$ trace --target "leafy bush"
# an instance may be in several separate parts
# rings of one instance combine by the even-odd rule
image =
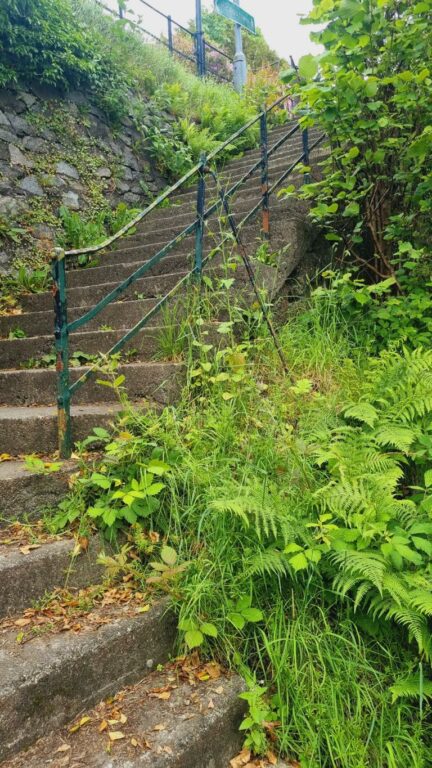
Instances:
[[[424,768],[432,739],[429,727],[431,574],[432,358],[431,352],[384,353],[378,360],[349,359],[350,343],[341,330],[336,310],[313,306],[292,319],[281,331],[281,342],[291,366],[291,379],[281,377],[273,350],[263,338],[216,351],[204,340],[195,342],[189,386],[178,406],[159,415],[138,412],[123,401],[126,412],[116,437],[97,435],[106,444],[100,463],[81,478],[74,496],[62,505],[62,525],[76,518],[99,521],[111,530],[127,528],[133,540],[160,541],[160,559],[148,563],[149,547],[140,550],[141,566],[153,589],[169,592],[178,611],[181,643],[230,660],[251,683],[247,698],[250,710],[243,726],[249,747],[263,752],[269,737],[283,753],[307,764],[345,768],[374,765],[402,768],[407,753],[415,767]],[[156,459],[164,473],[149,507],[143,495],[142,477]]]
[[[403,292],[393,293],[394,278],[368,285],[365,280],[354,276],[353,271],[340,274],[327,270],[321,276],[323,282],[313,293],[317,305],[323,313],[330,306],[337,307],[340,320],[349,331],[353,344],[374,353],[378,353],[386,348],[407,346],[412,349],[419,347],[429,348],[432,343],[432,307],[431,282],[427,279],[421,282],[408,276],[400,275]]]
[[[107,51],[105,39],[100,32],[87,24],[83,5],[69,0],[7,0],[0,9],[0,86],[20,80],[27,82],[32,79],[67,90],[74,88],[87,90],[109,114],[116,116],[125,110],[124,95],[127,84],[124,71]]]
[[[430,100],[431,76],[429,65],[432,40],[432,7],[430,1],[414,3],[404,0],[387,0],[371,3],[366,0],[314,0],[313,9],[305,23],[324,25],[313,37],[324,46],[324,52],[315,59],[309,54],[300,61],[301,85],[295,85],[296,73],[288,72],[285,79],[293,83],[301,99],[300,108],[308,111],[308,116],[303,118],[305,124],[317,123],[328,135],[332,153],[323,166],[323,179],[307,188],[306,195],[314,200],[313,215],[327,231],[327,237],[334,245],[337,256],[345,262],[355,262],[367,280],[379,281],[392,277],[395,281],[395,290],[405,294],[401,271],[418,280],[430,272],[430,215],[432,203],[431,138],[432,109]],[[403,242],[422,255],[414,268],[409,253],[399,250]]]

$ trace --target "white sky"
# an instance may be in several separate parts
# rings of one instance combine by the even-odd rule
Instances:
[[[301,26],[299,22],[300,16],[306,14],[312,6],[312,0],[240,0],[240,5],[255,17],[256,23],[262,30],[271,47],[275,49],[280,56],[287,58],[292,55],[296,61],[305,53],[317,52],[318,48],[309,39],[309,33],[310,27]],[[195,15],[195,0],[148,0],[152,5],[167,14],[180,23],[185,24]],[[138,14],[142,16],[142,24],[155,34],[159,34],[163,27],[164,21],[137,0],[128,0],[128,8],[132,9]],[[213,6],[212,0],[203,0],[203,6],[210,10]]]

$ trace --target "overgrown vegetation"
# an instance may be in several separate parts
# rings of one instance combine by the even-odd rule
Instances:
[[[105,443],[103,461],[77,481],[74,497],[61,505],[57,526],[79,522],[87,530],[96,520],[109,535],[128,527],[134,552],[140,553],[141,567],[132,559],[118,568],[120,573],[131,568],[151,589],[169,593],[179,612],[180,637],[189,649],[199,646],[238,667],[249,680],[251,713],[245,723],[249,745],[261,753],[270,738],[282,752],[308,766],[403,766],[407,752],[415,766],[426,766],[430,739],[428,696],[432,692],[430,668],[431,472],[432,355],[428,352],[406,353],[388,352],[370,361],[351,351],[351,345],[336,315],[315,302],[281,330],[281,341],[292,371],[289,380],[278,372],[277,358],[268,339],[232,343],[216,352],[203,336],[194,342],[195,357],[182,403],[158,416],[134,412],[121,392],[123,380],[117,379],[126,414],[115,438],[98,429],[96,439]]]
[[[354,273],[355,281],[338,282],[344,303],[355,320],[368,308],[368,321],[378,323],[376,345],[381,348],[389,340],[412,345],[430,344],[431,310],[430,300],[432,175],[431,170],[432,135],[431,76],[432,37],[431,33],[432,5],[430,1],[386,0],[371,3],[367,0],[314,0],[314,8],[305,23],[323,25],[323,30],[311,36],[324,46],[324,52],[317,57],[305,56],[300,62],[300,84],[296,72],[286,72],[285,78],[299,94],[301,110],[307,110],[304,125],[318,123],[328,136],[332,152],[323,166],[323,180],[307,187],[305,196],[313,200],[312,213],[332,243],[338,264]],[[371,281],[378,284],[375,288],[366,288]]]
[[[299,95],[309,111],[303,123],[319,121],[329,137],[333,153],[323,167],[323,180],[308,187],[304,194],[313,201],[312,214],[334,246],[334,264],[320,276],[319,285],[278,330],[290,373],[285,375],[257,308],[239,312],[229,299],[224,322],[219,325],[220,345],[204,331],[210,308],[203,288],[190,323],[182,318],[178,336],[173,331],[177,318],[169,316],[160,349],[186,359],[189,378],[179,403],[158,414],[134,409],[126,397],[123,375],[105,376],[105,385],[116,389],[125,411],[113,435],[100,428],[80,446],[83,453],[95,442],[103,454],[74,477],[74,490],[49,522],[55,532],[71,526],[84,536],[97,525],[120,552],[104,561],[112,578],[136,580],[142,593],[168,594],[178,615],[179,647],[215,656],[242,673],[248,683],[248,713],[242,725],[248,748],[260,755],[270,747],[307,768],[426,768],[431,765],[432,733],[432,382],[430,260],[430,104],[431,0],[413,3],[399,0],[315,0],[310,20],[326,24],[318,36],[326,50],[316,61],[308,55],[300,63]],[[167,81],[154,96],[179,115],[199,98]],[[199,151],[201,138],[187,124],[181,125]],[[271,264],[275,254],[262,245],[257,258]],[[203,286],[211,291],[213,284],[207,275]]]
[[[51,0],[10,0],[0,8],[0,85],[7,85],[21,80],[27,82],[33,79],[66,91],[80,89],[96,102],[115,124],[132,111],[139,126],[145,116],[144,137],[160,160],[161,167],[174,176],[185,172],[203,149],[211,150],[215,142],[226,139],[255,113],[254,105],[238,96],[231,88],[211,81],[201,81],[160,47],[144,42],[139,33],[125,23],[106,14],[91,0]],[[155,104],[182,118],[182,122],[172,128],[145,109],[148,98]],[[178,159],[175,143],[176,137],[184,156]],[[163,159],[163,152],[170,153]]]

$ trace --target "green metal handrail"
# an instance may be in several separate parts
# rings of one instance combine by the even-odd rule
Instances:
[[[243,219],[239,225],[240,229],[262,208],[262,226],[264,237],[269,237],[269,197],[288,175],[302,162],[308,160],[310,152],[324,139],[323,135],[310,146],[307,129],[302,131],[303,148],[300,155],[270,188],[268,181],[268,159],[294,135],[301,131],[299,123],[287,131],[272,147],[268,147],[267,121],[269,113],[286,98],[282,97],[247,123],[209,155],[201,157],[200,162],[117,233],[99,245],[67,251],[56,249],[52,264],[53,286],[55,313],[55,327],[59,452],[62,457],[69,457],[72,450],[72,437],[70,408],[71,398],[96,372],[96,367],[90,368],[71,385],[69,374],[69,335],[95,318],[100,312],[117,299],[132,285],[157,264],[186,237],[195,232],[195,266],[131,329],[107,352],[108,356],[118,353],[192,277],[199,277],[210,256],[203,257],[203,247],[205,223],[223,204],[220,199],[207,208],[205,203],[206,189],[205,174],[210,162],[216,159],[221,152],[254,125],[260,121],[261,157],[224,194],[225,200],[229,200],[257,170],[261,167],[261,199]],[[98,253],[116,242],[146,217],[159,205],[194,177],[198,175],[197,217],[151,258],[144,263],[83,315],[72,322],[68,322],[66,262],[68,258]]]

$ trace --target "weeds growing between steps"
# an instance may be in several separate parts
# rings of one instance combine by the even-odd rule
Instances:
[[[119,554],[110,559],[111,578],[138,577],[153,594],[168,594],[178,615],[179,646],[232,664],[248,681],[249,713],[243,724],[246,746],[259,755],[270,747],[307,767],[361,768],[370,766],[423,768],[430,765],[432,688],[430,624],[431,607],[431,468],[432,352],[384,349],[378,357],[367,359],[332,302],[312,302],[279,331],[291,374],[283,377],[271,342],[254,317],[240,342],[230,338],[230,320],[219,327],[230,343],[218,350],[203,336],[196,338],[189,364],[189,379],[180,403],[158,415],[139,412],[128,403],[119,380],[115,384],[125,409],[114,436],[98,429],[94,437],[103,447],[103,456],[75,480],[74,491],[50,523],[58,530],[72,525],[83,536],[96,526],[119,545]]]

